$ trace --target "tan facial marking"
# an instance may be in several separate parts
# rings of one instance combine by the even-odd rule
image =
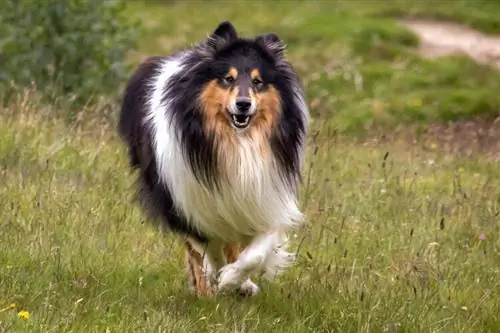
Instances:
[[[261,79],[260,73],[259,69],[256,68],[251,71],[251,78],[252,80],[258,78],[256,79]]]
[[[230,70],[229,70],[227,75],[233,77],[235,79],[236,79],[238,75],[238,71],[235,67],[231,67]]]
[[[217,135],[223,136],[231,133],[231,128],[226,115],[226,108],[229,103],[236,98],[238,91],[238,87],[234,87],[227,89],[222,88],[215,79],[209,83],[206,86],[203,90],[199,98],[201,107],[203,111],[205,119],[205,127],[208,132],[213,132]]]
[[[251,93],[252,97],[256,100],[258,110],[253,121],[252,131],[260,132],[264,135],[270,135],[271,131],[276,123],[277,123],[280,112],[281,104],[280,96],[278,92],[274,86],[270,84],[267,90],[263,92]]]

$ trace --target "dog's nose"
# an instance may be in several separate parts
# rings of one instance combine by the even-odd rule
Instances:
[[[236,106],[239,112],[242,113],[246,113],[250,110],[251,104],[251,99],[246,97],[241,97],[236,100]]]

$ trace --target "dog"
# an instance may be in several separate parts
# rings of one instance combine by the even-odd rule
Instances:
[[[304,91],[297,73],[285,56],[285,45],[275,32],[251,37],[240,37],[231,21],[223,21],[202,41],[187,49],[165,56],[151,56],[142,62],[129,79],[124,90],[118,122],[118,131],[127,148],[131,168],[138,171],[137,191],[140,204],[151,219],[182,237],[186,252],[190,288],[197,296],[211,296],[221,293],[235,292],[249,296],[257,294],[260,289],[250,278],[256,274],[272,279],[295,261],[295,254],[286,251],[287,233],[305,222],[305,218],[298,206],[298,188],[300,184],[309,114]]]

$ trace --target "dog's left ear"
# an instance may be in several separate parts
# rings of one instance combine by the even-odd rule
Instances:
[[[227,21],[222,21],[218,26],[212,34],[208,38],[207,42],[210,47],[217,51],[222,48],[226,45],[234,41],[238,38],[236,29],[234,27],[231,22]]]
[[[266,33],[256,38],[256,42],[266,49],[275,59],[280,60],[284,57],[284,53],[286,48],[286,46],[276,33]]]

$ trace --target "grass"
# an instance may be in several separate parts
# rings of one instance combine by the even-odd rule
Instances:
[[[278,33],[289,47],[288,55],[302,77],[312,104],[311,111],[318,119],[326,119],[333,124],[338,131],[359,134],[371,129],[391,130],[401,124],[426,124],[430,122],[444,122],[481,116],[490,117],[497,114],[500,106],[500,72],[492,71],[490,67],[476,64],[465,57],[457,56],[437,61],[420,59],[415,52],[419,39],[405,28],[397,24],[396,18],[406,16],[453,17],[462,22],[487,31],[500,33],[497,17],[500,12],[500,5],[489,1],[480,6],[475,1],[456,1],[453,6],[427,1],[412,2],[398,0],[386,5],[376,5],[371,1],[345,1],[315,2],[293,1],[269,3],[259,2],[247,3],[241,2],[237,5],[213,5],[222,3],[209,1],[196,4],[156,5],[145,6],[137,1],[130,9],[132,17],[140,17],[146,27],[140,48],[140,56],[147,54],[169,53],[205,37],[220,20],[231,19],[242,34],[254,34],[272,30]],[[190,17],[185,20],[179,18]]]
[[[134,178],[128,170],[124,149],[116,136],[114,123],[94,115],[95,106],[82,111],[82,119],[70,125],[50,114],[61,112],[41,105],[34,91],[19,91],[18,99],[0,109],[0,271],[0,308],[15,302],[16,308],[0,312],[0,332],[454,332],[498,332],[500,307],[500,176],[497,165],[479,154],[466,158],[393,143],[371,146],[357,144],[352,135],[372,126],[388,129],[401,124],[448,120],[498,112],[498,73],[462,58],[433,61],[418,59],[411,50],[417,42],[414,36],[391,21],[395,10],[435,16],[443,7],[385,5],[299,2],[267,4],[239,2],[233,6],[215,6],[211,1],[191,6],[183,4],[146,6],[136,1],[129,9],[132,16],[148,19],[138,56],[172,51],[206,35],[219,19],[230,18],[245,33],[275,29],[289,43],[289,55],[304,78],[314,115],[300,203],[308,218],[308,227],[292,236],[292,246],[298,250],[298,263],[275,282],[262,282],[263,293],[247,301],[231,297],[198,300],[188,293],[181,246],[174,237],[160,235],[144,218],[137,206],[130,203]],[[445,13],[493,29],[499,6],[489,2],[483,9],[462,0]],[[24,320],[16,314],[22,310],[29,311],[30,320]]]

